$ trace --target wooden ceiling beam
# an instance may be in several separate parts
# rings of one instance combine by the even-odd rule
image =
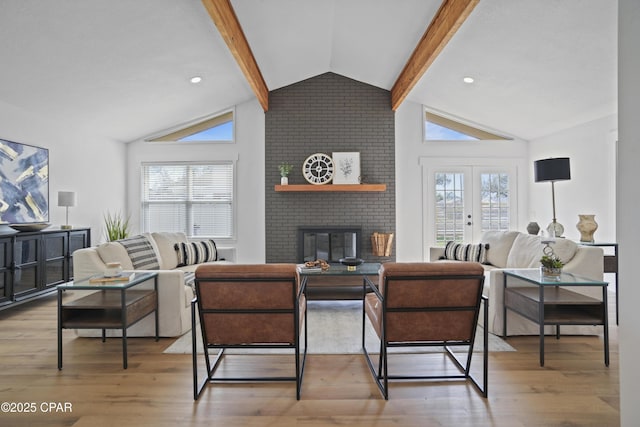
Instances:
[[[268,111],[269,103],[268,96],[269,92],[266,84],[232,6],[229,0],[201,0],[215,24],[254,92],[264,111]]]
[[[469,15],[480,0],[444,0],[442,4],[398,77],[391,90],[391,107],[395,111],[413,88]]]

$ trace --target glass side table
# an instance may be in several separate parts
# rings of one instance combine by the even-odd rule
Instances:
[[[549,278],[542,275],[539,269],[504,269],[503,274],[504,299],[503,316],[503,337],[507,337],[507,310],[510,310],[538,324],[539,328],[539,334],[540,366],[544,366],[544,325],[556,325],[556,338],[560,338],[560,325],[602,325],[604,337],[604,357],[605,365],[609,367],[609,344],[608,325],[607,282],[594,280],[569,273],[562,272],[558,277]],[[602,301],[564,288],[566,286],[600,287],[602,291]],[[519,282],[519,286],[512,286]]]
[[[155,313],[155,339],[158,340],[158,272],[124,272],[123,274],[132,274],[128,282],[112,283],[91,283],[91,278],[70,282],[57,286],[58,302],[58,369],[62,370],[62,329],[101,329],[103,343],[106,339],[106,329],[120,329],[122,334],[123,368],[127,370],[127,328],[153,312]],[[63,294],[68,291],[96,291],[76,299],[64,299]],[[153,289],[135,289],[138,285],[153,279]]]
[[[613,248],[613,254],[604,254],[604,273],[614,273],[615,277],[615,284],[616,316],[616,325],[619,325],[619,312],[618,308],[619,294],[619,286],[618,263],[618,243],[610,242],[587,242],[577,241],[578,245],[588,246],[605,247],[609,247]]]

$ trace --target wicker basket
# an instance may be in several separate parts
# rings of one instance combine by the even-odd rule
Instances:
[[[378,256],[387,257],[391,256],[394,233],[381,233],[375,232],[371,235],[372,251],[374,256]]]

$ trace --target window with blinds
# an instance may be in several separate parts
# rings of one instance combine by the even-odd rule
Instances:
[[[234,164],[230,162],[194,163],[147,163],[142,165],[143,184],[142,199],[142,209],[143,231],[148,232],[166,231],[171,232],[183,232],[189,236],[203,236],[221,238],[233,238],[234,205],[233,200]]]

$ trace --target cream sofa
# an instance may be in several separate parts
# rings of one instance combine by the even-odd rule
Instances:
[[[162,233],[145,233],[139,236],[146,237],[152,248],[158,263],[159,335],[163,337],[172,337],[179,336],[190,330],[191,325],[190,314],[190,303],[194,296],[192,285],[195,270],[200,264],[195,264],[179,266],[179,255],[175,244],[190,243],[184,233]],[[108,242],[95,247],[80,249],[73,253],[73,268],[75,280],[86,278],[96,274],[102,274],[106,268],[106,263],[113,262],[120,262],[123,270],[134,270],[134,265],[125,247],[118,242]],[[154,317],[153,313],[131,327],[127,331],[127,336],[155,336]],[[233,249],[216,248],[218,263],[232,261],[234,257]],[[87,330],[77,330],[79,336],[99,336],[101,331]],[[121,332],[117,330],[107,330],[107,336],[120,336]],[[145,283],[138,286],[152,286],[152,283]]]
[[[484,294],[489,300],[489,332],[503,336],[503,268],[538,268],[544,246],[541,242],[541,237],[513,231],[491,231],[485,233],[480,242],[486,251],[486,261],[483,265],[485,272]],[[558,238],[552,246],[553,250],[564,263],[563,271],[597,280],[603,280],[604,270],[603,250],[599,247],[581,246],[570,240]],[[508,335],[539,335],[538,325],[508,310],[507,321]],[[561,327],[561,334],[597,335],[602,332],[602,327],[566,325]],[[565,287],[577,292],[601,299],[602,291],[600,287]],[[431,247],[429,256],[431,261],[444,259],[445,249],[441,247]],[[552,326],[547,326],[544,332],[550,334],[555,332]]]

